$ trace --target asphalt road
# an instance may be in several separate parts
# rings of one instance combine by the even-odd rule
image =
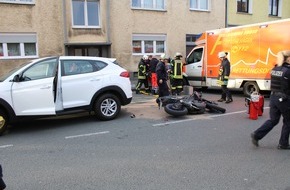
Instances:
[[[281,123],[268,134],[260,143],[260,148],[253,147],[250,140],[250,133],[262,124],[268,117],[268,99],[266,99],[264,115],[255,120],[249,120],[243,95],[238,92],[234,94],[234,102],[230,104],[220,103],[228,111],[224,114],[207,113],[199,115],[188,115],[184,117],[175,118],[158,109],[153,96],[139,95],[134,95],[133,103],[122,108],[121,115],[115,121],[101,122],[86,114],[76,116],[22,123],[10,129],[9,133],[4,136],[0,137],[0,161],[4,170],[4,179],[9,189],[14,190],[81,190],[130,190],[199,190],[204,189],[223,190],[227,189],[234,190],[290,190],[290,151],[276,149],[281,129]],[[203,93],[204,98],[211,100],[219,100],[219,94],[212,91]]]

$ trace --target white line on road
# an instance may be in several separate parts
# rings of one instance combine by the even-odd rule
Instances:
[[[68,139],[82,137],[94,136],[92,135],[106,134],[110,132],[108,131],[105,131],[101,132],[94,133],[84,134],[72,136],[68,136],[64,138],[66,139]]]
[[[4,148],[13,147],[13,145],[11,144],[7,145],[4,145],[0,146],[0,148]]]
[[[197,118],[187,119],[181,120],[169,122],[155,124],[151,126],[155,126],[153,127],[157,126],[161,126],[173,124],[185,122],[190,121],[201,119],[201,117],[195,117]],[[247,112],[244,110],[242,111],[233,112],[217,115],[213,115],[206,117],[202,117],[202,119],[210,118],[221,117],[231,115],[242,113]],[[264,107],[264,109],[268,109],[270,107]]]

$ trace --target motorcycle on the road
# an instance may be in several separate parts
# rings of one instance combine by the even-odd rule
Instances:
[[[216,102],[207,100],[203,98],[202,99],[202,94],[196,91],[194,91],[191,95],[183,96],[185,97],[169,96],[161,97],[157,99],[157,103],[158,103],[160,107],[164,107],[165,112],[173,116],[183,116],[189,114],[202,114],[206,112],[206,111],[210,112],[221,113],[225,113],[226,109],[219,106]]]

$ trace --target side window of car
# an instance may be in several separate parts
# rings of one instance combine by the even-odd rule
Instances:
[[[37,63],[36,63],[23,72],[22,77],[21,75],[21,80],[25,81],[41,79],[45,78],[54,77],[56,71],[57,65],[57,59],[55,58],[53,59],[52,59],[41,61]]]
[[[107,65],[107,63],[100,61],[94,61],[94,64],[98,71],[99,70],[100,70],[106,67]]]
[[[93,72],[96,70],[93,65],[93,64],[89,63],[91,62],[87,60],[63,60],[62,62],[61,60],[62,67],[62,71],[63,69],[62,75],[65,76],[81,74]]]

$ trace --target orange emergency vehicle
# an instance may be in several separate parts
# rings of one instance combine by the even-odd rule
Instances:
[[[283,20],[260,23],[229,28],[219,29],[208,31],[202,34],[196,42],[196,45],[188,55],[186,59],[184,78],[186,83],[194,87],[218,87],[217,79],[220,62],[218,58],[218,52],[223,51],[228,52],[227,56],[231,64],[231,72],[228,84],[228,88],[243,88],[244,95],[250,95],[253,91],[270,90],[270,71],[275,65],[277,53],[283,50],[290,50],[290,19],[283,19]]]

